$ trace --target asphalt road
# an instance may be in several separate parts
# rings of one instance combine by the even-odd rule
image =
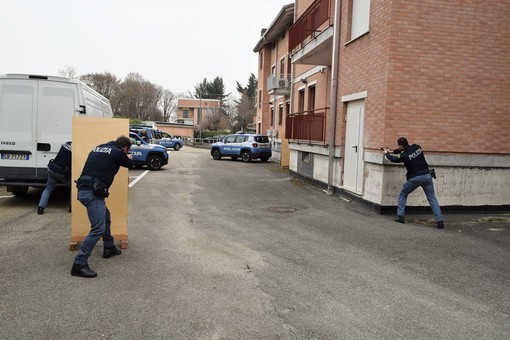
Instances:
[[[445,215],[445,230],[437,230],[429,221],[433,215],[410,215],[406,224],[395,223],[392,216],[383,216],[337,195],[328,195],[318,188],[292,178],[274,163],[245,163],[229,160],[213,161],[207,150],[186,147],[178,152],[170,151],[170,164],[160,171],[148,173],[129,189],[129,247],[118,257],[103,260],[101,241],[90,258],[89,265],[99,273],[96,279],[72,278],[70,271],[75,252],[69,251],[70,221],[67,191],[54,193],[44,215],[35,214],[41,190],[31,189],[27,197],[15,199],[0,187],[0,339],[488,339],[510,339],[510,215]],[[145,170],[129,170],[131,182]]]

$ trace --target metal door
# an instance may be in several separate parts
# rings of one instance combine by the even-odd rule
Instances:
[[[364,169],[363,154],[363,128],[364,106],[364,101],[358,101],[349,103],[347,108],[346,127],[345,151],[344,164],[344,175],[343,188],[361,195],[363,189],[363,173]]]

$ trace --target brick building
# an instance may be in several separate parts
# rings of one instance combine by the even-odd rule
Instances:
[[[439,175],[435,182],[437,196],[443,207],[510,207],[510,88],[510,26],[507,19],[510,14],[510,4],[494,0],[484,2],[427,0],[413,1],[327,0],[296,0],[294,6],[294,23],[285,35],[288,41],[287,51],[278,51],[279,56],[288,53],[291,57],[290,114],[286,115],[285,130],[278,136],[289,143],[289,169],[293,173],[316,182],[332,191],[342,191],[381,210],[395,206],[405,170],[401,165],[390,164],[382,156],[380,146],[396,147],[397,137],[404,136],[423,147],[429,164]],[[408,204],[412,206],[428,206],[424,195],[418,192],[409,196]],[[261,49],[259,65],[266,63],[267,53]],[[262,100],[267,89],[261,86]]]
[[[176,112],[177,118],[177,122],[182,124],[191,125],[197,127],[203,124],[207,116],[221,113],[220,108],[220,101],[213,99],[203,99],[181,98],[177,98],[177,108]]]

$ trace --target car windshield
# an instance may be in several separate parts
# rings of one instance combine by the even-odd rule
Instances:
[[[261,143],[269,143],[269,140],[267,136],[255,136],[254,139],[256,142]]]

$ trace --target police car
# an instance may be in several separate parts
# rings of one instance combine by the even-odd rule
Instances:
[[[223,157],[229,157],[236,161],[239,157],[245,162],[249,162],[253,159],[259,159],[263,162],[265,162],[271,157],[272,153],[268,137],[267,136],[252,134],[248,134],[238,133],[240,134],[227,135],[222,141],[212,144],[211,149],[211,154],[214,160],[219,160]]]
[[[129,135],[132,144],[130,152],[133,156],[132,160],[135,167],[141,167],[145,165],[151,170],[160,170],[162,166],[168,164],[168,154],[166,148],[162,146],[148,143],[143,140],[140,136],[133,132],[130,132]]]

